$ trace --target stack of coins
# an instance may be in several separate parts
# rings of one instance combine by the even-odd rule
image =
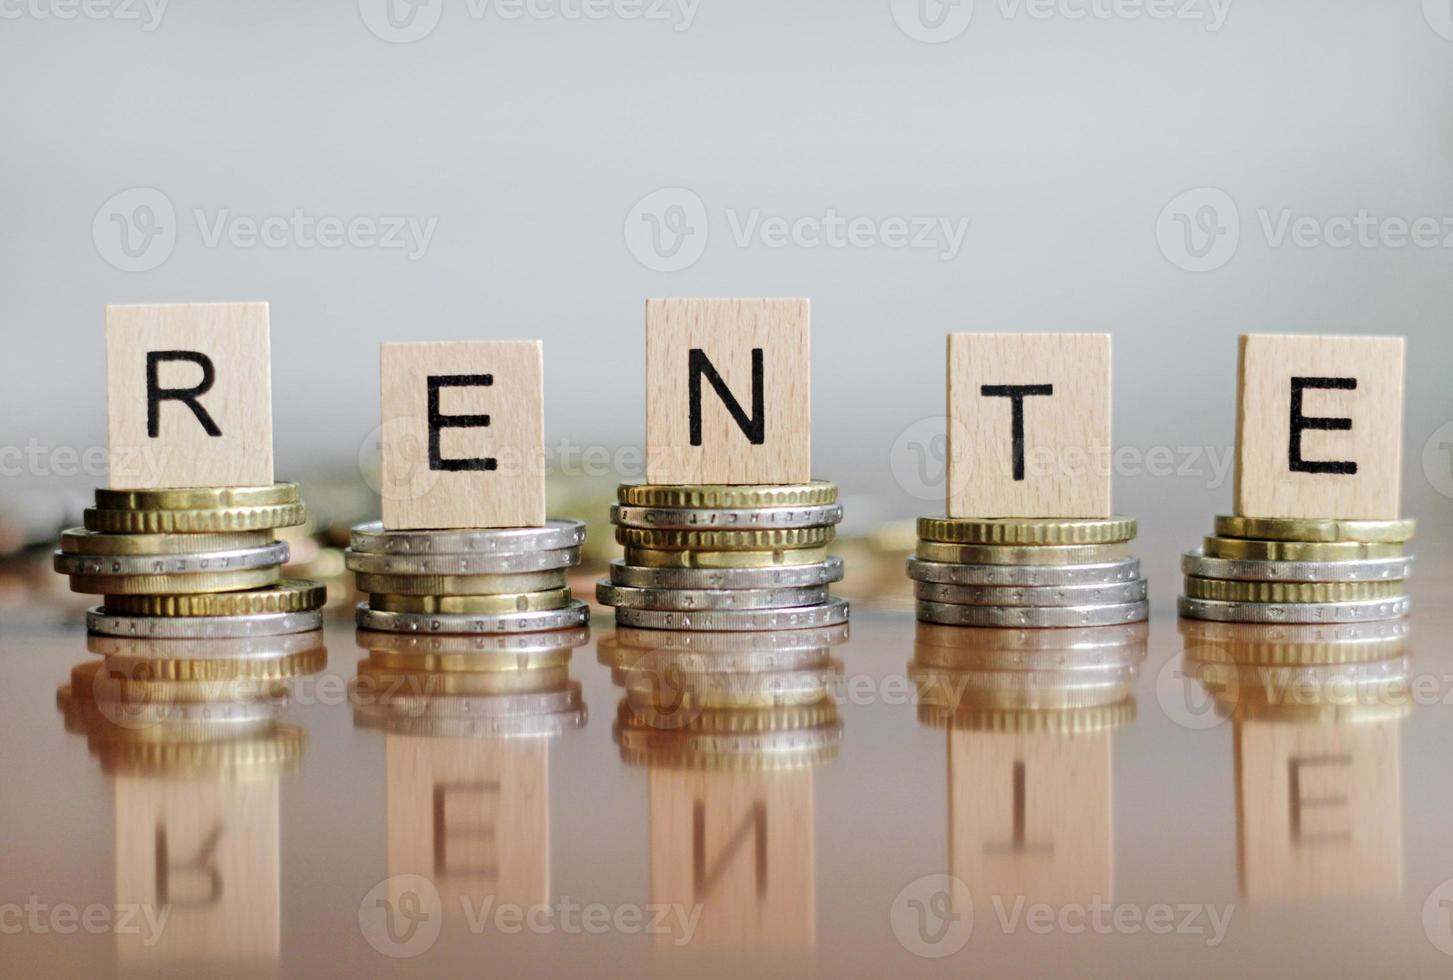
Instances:
[[[573,598],[567,582],[567,569],[578,564],[586,526],[573,520],[549,520],[543,527],[425,530],[385,530],[379,521],[355,526],[345,563],[355,574],[358,589],[370,595],[357,609],[357,624],[361,629],[397,633],[490,634],[544,631],[577,627],[588,622],[589,605]]]
[[[54,556],[54,569],[69,576],[72,591],[102,595],[104,603],[88,612],[88,627],[95,634],[161,639],[218,639],[275,636],[320,628],[326,589],[315,581],[282,579],[281,568],[289,558],[288,545],[274,539],[275,529],[302,524],[306,514],[296,483],[280,483],[269,486],[126,490],[97,489],[95,507],[84,511],[84,527],[65,530]]]
[[[916,615],[921,622],[953,626],[1051,628],[1115,625],[1145,620],[1148,615],[1147,582],[1140,574],[1139,560],[1129,556],[1128,544],[1136,535],[1136,521],[1128,518],[1082,519],[995,519],[920,517],[916,553],[908,562],[908,576],[915,581]]]
[[[1247,623],[1331,624],[1396,619],[1409,611],[1404,581],[1411,571],[1412,557],[1405,554],[1405,543],[1413,537],[1414,523],[1410,520],[1352,520],[1219,516],[1215,523],[1215,535],[1204,538],[1203,547],[1186,553],[1182,559],[1185,587],[1179,602],[1180,615],[1194,619]]]
[[[612,563],[609,578],[598,583],[597,598],[602,604],[615,607],[617,625],[653,629],[724,632],[814,628],[843,624],[848,618],[848,602],[828,595],[828,585],[843,578],[843,562],[826,553],[842,515],[835,484],[818,481],[795,485],[622,485],[610,514],[626,556]]]

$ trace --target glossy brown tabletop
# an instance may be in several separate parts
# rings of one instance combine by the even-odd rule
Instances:
[[[1228,700],[1227,664],[1194,665],[1198,636],[1177,623],[1173,547],[1148,557],[1154,613],[1147,629],[1110,636],[1081,661],[1021,657],[1006,677],[1004,650],[1036,641],[918,629],[902,600],[856,603],[849,640],[829,650],[842,669],[828,714],[780,713],[807,742],[742,742],[704,764],[665,746],[680,730],[635,741],[614,624],[599,615],[565,667],[544,667],[552,722],[423,724],[407,710],[391,721],[349,700],[366,652],[345,620],[326,627],[327,668],[294,681],[280,720],[236,745],[179,748],[114,730],[58,696],[77,664],[97,660],[79,623],[39,614],[7,617],[0,638],[4,699],[0,954],[7,975],[137,973],[335,975],[752,975],[937,973],[1011,975],[1406,975],[1444,973],[1453,965],[1453,753],[1453,667],[1448,565],[1421,549],[1406,651],[1353,670],[1356,691],[1376,689],[1377,671],[1402,679],[1402,696],[1332,708],[1281,703],[1278,683]],[[963,683],[982,700],[948,707],[922,692],[937,679]],[[1107,685],[1056,686],[1079,665],[1096,669]],[[429,692],[478,699],[465,681]],[[1327,666],[1311,682],[1333,686],[1339,672]]]

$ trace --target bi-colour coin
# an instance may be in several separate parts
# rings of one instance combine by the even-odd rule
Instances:
[[[1342,602],[1395,598],[1403,594],[1405,586],[1402,581],[1304,582],[1248,582],[1186,576],[1184,584],[1184,594],[1190,598],[1237,602],[1272,603],[1309,603]]]
[[[372,609],[367,602],[359,603],[356,621],[358,628],[403,633],[442,633],[451,634],[527,632],[568,628],[582,625],[589,620],[589,606],[581,601],[575,600],[563,609],[501,614],[432,614],[396,613]]]
[[[1067,607],[1005,607],[961,605],[919,601],[915,604],[919,621],[948,625],[995,627],[1054,628],[1089,626],[1102,626],[1141,621],[1148,617],[1149,605],[1146,601]]]
[[[351,535],[351,547],[355,552],[384,555],[509,555],[577,548],[586,540],[585,523],[575,520],[549,519],[543,527],[534,527],[446,530],[385,530],[379,520],[354,526]]]
[[[768,507],[795,507],[834,504],[838,496],[836,485],[826,481],[813,481],[804,484],[760,485],[621,485],[618,489],[618,503],[639,507],[680,509],[685,508],[733,509]]]
[[[1215,518],[1215,533],[1222,537],[1302,542],[1321,542],[1404,543],[1414,536],[1415,522],[1410,519],[1372,520],[1292,518],[1264,518],[1221,515]]]
[[[87,612],[87,627],[91,632],[113,636],[143,636],[158,639],[227,639],[279,635],[320,629],[322,625],[322,611],[314,611],[220,616],[157,616],[115,615],[99,606]]]
[[[538,591],[473,595],[411,595],[371,594],[368,601],[371,609],[389,612],[429,614],[496,614],[561,609],[570,604],[572,598],[570,588],[556,588]]]
[[[544,591],[562,588],[566,585],[565,573],[561,570],[510,574],[450,575],[356,574],[355,582],[358,589],[366,593],[407,596],[482,596]]]
[[[1410,576],[1413,564],[1412,556],[1378,559],[1312,562],[1296,561],[1237,560],[1207,557],[1201,549],[1194,549],[1182,555],[1181,570],[1184,574],[1198,577],[1247,581],[1318,582],[1400,580]]]
[[[690,611],[673,611],[617,608],[616,623],[630,627],[667,630],[722,631],[788,630],[836,625],[847,621],[849,609],[847,600],[833,598],[819,605],[768,610]]]
[[[832,556],[816,564],[757,568],[672,568],[633,566],[619,559],[612,562],[610,568],[611,584],[624,587],[647,589],[689,589],[693,590],[787,588],[825,585],[841,580],[844,574],[844,564],[841,558]]]
[[[273,543],[274,537],[272,529],[237,532],[174,534],[114,534],[95,532],[78,527],[65,530],[60,537],[60,550],[67,554],[101,556],[152,556],[202,552],[227,551],[263,546]]]
[[[653,508],[614,504],[610,510],[611,521],[616,525],[641,528],[686,529],[743,529],[800,528],[838,524],[842,519],[843,509],[840,504],[793,507],[768,507],[731,509],[713,508]]]
[[[737,569],[746,568],[757,569],[820,564],[828,560],[826,546],[813,548],[785,549],[762,551],[719,551],[667,550],[627,547],[625,551],[625,562],[629,565],[656,568]]]
[[[1141,578],[1139,559],[1129,558],[1111,562],[1061,566],[1045,565],[973,565],[926,561],[912,556],[907,563],[908,577],[916,581],[948,585],[977,586],[1064,587],[1104,585],[1131,582]]]
[[[289,549],[285,542],[273,542],[260,546],[223,551],[204,551],[163,555],[128,555],[106,556],[68,554],[58,550],[53,555],[53,568],[62,574],[85,575],[177,575],[278,566],[288,561]]]
[[[974,565],[990,564],[1003,565],[1059,565],[1098,564],[1122,560],[1128,557],[1128,545],[1124,543],[1089,545],[1058,545],[1024,546],[958,544],[919,540],[916,549],[916,557],[922,561]]]
[[[327,588],[319,582],[302,579],[284,579],[271,587],[248,591],[191,595],[106,595],[105,608],[108,613],[132,616],[181,617],[224,617],[305,612],[321,609],[327,600]]]
[[[281,568],[278,564],[262,568],[245,568],[237,570],[217,572],[195,572],[183,574],[104,574],[87,575],[71,574],[70,587],[73,592],[111,596],[140,595],[187,595],[248,590],[274,585],[281,580]]]
[[[729,529],[685,530],[617,527],[615,534],[617,542],[631,548],[669,550],[738,551],[755,551],[810,548],[826,545],[835,538],[835,529],[830,526],[796,528],[727,530]]]
[[[920,600],[938,603],[965,605],[1062,607],[1134,602],[1146,599],[1148,586],[1145,579],[1106,585],[1028,587],[1009,586],[965,586],[920,582],[915,585],[915,597]]]
[[[1000,545],[1081,545],[1115,543],[1129,541],[1136,536],[1137,523],[1134,519],[1117,517],[1101,519],[992,519],[937,517],[919,517],[917,524],[917,534],[923,540],[950,543]]]
[[[1303,542],[1260,540],[1213,536],[1204,538],[1203,553],[1208,557],[1237,560],[1316,562],[1341,561],[1357,561],[1403,557],[1404,545],[1396,543],[1329,542]]]
[[[596,593],[599,603],[618,608],[630,608],[687,611],[720,611],[738,609],[761,609],[817,605],[828,599],[827,586],[750,589],[693,590],[689,589],[640,589],[613,585],[607,579],[597,583]]]
[[[87,530],[109,533],[182,534],[189,533],[214,533],[272,529],[303,524],[306,518],[306,511],[302,502],[282,505],[215,509],[168,510],[118,510],[86,508],[83,513],[83,523]]]
[[[1400,618],[1408,613],[1411,604],[1405,596],[1393,599],[1322,603],[1292,603],[1282,604],[1235,602],[1198,599],[1182,596],[1178,600],[1179,615],[1191,618],[1246,623],[1343,623]]]
[[[114,489],[98,488],[95,493],[96,507],[103,510],[149,511],[154,510],[212,510],[295,504],[301,500],[297,483],[279,482],[270,485],[246,487],[207,487],[152,489]]]
[[[485,554],[388,555],[350,551],[345,552],[345,566],[359,575],[400,576],[474,577],[511,575],[561,569],[579,564],[580,548],[574,547],[515,554]]]

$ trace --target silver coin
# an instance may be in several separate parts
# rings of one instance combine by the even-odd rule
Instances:
[[[1391,558],[1333,561],[1290,561],[1236,560],[1207,557],[1202,549],[1198,548],[1182,554],[1181,567],[1184,574],[1200,577],[1244,581],[1321,582],[1399,580],[1409,577],[1412,570],[1413,556]]]
[[[263,546],[223,551],[186,553],[171,555],[118,555],[112,556],[73,554],[57,550],[53,553],[53,568],[63,574],[92,575],[133,575],[202,573],[268,567],[285,564],[289,557],[288,543],[278,541]]]
[[[87,639],[87,651],[103,656],[129,660],[165,661],[174,660],[219,661],[266,661],[282,659],[325,646],[322,630],[268,636],[198,640],[172,639],[157,639],[141,636],[115,636],[92,633]]]
[[[1147,601],[1066,607],[1007,607],[955,605],[920,600],[915,604],[919,621],[948,625],[1001,627],[1054,628],[1089,626],[1105,626],[1148,619],[1149,605]]]
[[[818,605],[828,599],[828,586],[752,589],[693,590],[679,589],[639,589],[612,585],[607,579],[597,583],[596,594],[600,604],[621,608],[691,611],[775,608]]]
[[[407,655],[477,655],[482,658],[537,655],[562,652],[582,646],[590,640],[589,627],[582,626],[570,629],[536,633],[457,635],[435,634],[388,634],[366,630],[356,630],[355,639],[358,646],[371,652]]]
[[[908,577],[917,581],[960,586],[1011,586],[1032,588],[1107,585],[1134,581],[1140,578],[1139,559],[1131,558],[1110,562],[1063,566],[978,565],[932,562],[910,556],[908,560]]]
[[[829,626],[845,622],[849,613],[848,601],[838,598],[831,598],[821,605],[759,610],[707,611],[672,611],[617,608],[616,614],[617,623],[624,626],[668,630],[708,631],[762,631]]]
[[[920,600],[939,603],[1004,607],[1055,607],[1097,605],[1142,601],[1147,597],[1148,583],[1144,578],[1128,582],[1105,585],[1022,587],[1010,586],[966,586],[920,582],[915,585],[915,597]]]
[[[610,580],[613,585],[630,588],[711,590],[809,587],[828,584],[841,580],[844,574],[843,559],[829,555],[823,562],[802,565],[758,568],[714,569],[696,568],[663,568],[627,565],[621,558],[613,561],[610,567]]]
[[[931,647],[942,648],[957,656],[973,657],[981,650],[986,657],[996,658],[1001,654],[1019,656],[1038,651],[1080,656],[1090,652],[1130,648],[1139,649],[1143,658],[1149,634],[1148,624],[1143,621],[1116,625],[1058,629],[1048,632],[1037,629],[1012,629],[988,627],[973,629],[960,626],[946,626],[921,622],[915,628],[915,650]]]
[[[1191,618],[1230,622],[1256,623],[1348,623],[1361,621],[1395,619],[1407,615],[1411,602],[1406,596],[1389,599],[1317,603],[1254,603],[1196,599],[1180,596],[1178,606],[1180,615]]]
[[[842,644],[850,638],[850,626],[845,622],[827,627],[770,631],[724,633],[697,633],[680,630],[644,629],[618,625],[612,634],[599,642],[601,657],[611,645],[645,651],[660,651],[660,655],[680,652],[718,656],[733,656],[746,653],[780,653],[792,655],[805,651],[817,651]]]
[[[345,552],[345,566],[356,573],[382,575],[488,575],[559,569],[579,564],[581,550],[577,547],[513,554],[476,553],[472,554],[384,554],[349,550]]]
[[[298,612],[253,614],[226,616],[162,617],[108,614],[98,605],[87,612],[87,627],[90,632],[113,636],[146,637],[157,639],[225,639],[281,635],[321,629],[323,622],[322,610]]]
[[[795,507],[768,507],[733,509],[657,508],[614,504],[610,511],[611,520],[616,525],[629,527],[675,529],[748,529],[803,528],[838,524],[844,515],[841,504]]]
[[[831,649],[826,646],[781,650],[748,650],[717,652],[701,652],[664,649],[654,650],[614,647],[601,643],[597,655],[599,662],[612,668],[614,679],[619,685],[628,674],[641,673],[675,676],[679,674],[731,673],[736,674],[802,670],[827,665],[831,658]]]
[[[385,530],[380,521],[362,523],[351,530],[351,547],[355,552],[394,555],[511,555],[576,548],[585,542],[586,530],[583,522],[565,519],[549,519],[543,527],[421,530]]]
[[[573,628],[589,621],[589,606],[583,601],[573,599],[570,605],[562,609],[498,614],[436,614],[398,613],[372,610],[366,601],[357,606],[356,623],[359,628],[398,633],[478,634],[529,632]]]

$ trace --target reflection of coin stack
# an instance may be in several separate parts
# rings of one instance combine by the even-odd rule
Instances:
[[[619,626],[696,631],[764,631],[824,627],[846,623],[849,604],[828,594],[828,585],[842,578],[842,561],[826,553],[842,515],[835,484],[819,481],[800,485],[712,486],[623,485],[618,490],[619,503],[611,511],[618,541],[625,547],[625,560],[612,563],[610,578],[598,584],[598,601],[615,607]]]
[[[83,734],[113,786],[116,901],[120,905],[167,911],[166,927],[156,936],[132,930],[117,930],[117,950],[125,961],[155,966],[212,963],[273,969],[280,952],[280,878],[279,777],[297,772],[305,749],[306,732],[281,721],[286,680],[322,669],[327,658],[320,632],[214,640],[169,640],[92,636],[87,646],[108,659],[77,666],[56,697],[70,731]]]
[[[357,623],[361,629],[394,633],[467,634],[500,634],[556,630],[580,626],[588,620],[588,605],[573,598],[566,579],[567,569],[579,563],[586,528],[579,521],[549,520],[544,526],[437,530],[387,530],[377,521],[354,528],[346,566],[356,574],[358,590],[369,593],[369,599],[358,606]]]
[[[1351,520],[1222,516],[1216,518],[1215,535],[1205,538],[1203,546],[1183,555],[1185,590],[1179,601],[1181,615],[1200,620],[1247,623],[1331,624],[1394,619],[1405,615],[1410,607],[1403,581],[1411,571],[1412,558],[1404,554],[1405,542],[1413,536],[1412,520]]]
[[[282,483],[269,486],[133,490],[97,489],[96,507],[85,510],[85,527],[65,531],[54,559],[55,570],[69,575],[72,591],[103,595],[103,604],[87,614],[91,632],[115,636],[182,640],[273,636],[318,629],[326,596],[324,587],[309,580],[282,580],[281,568],[288,558],[287,544],[274,540],[274,529],[302,524],[306,514],[296,484]]]
[[[1146,653],[1147,626],[1139,623],[1099,628],[1039,631],[950,628],[920,623],[909,673],[919,690],[919,718],[924,725],[948,730],[951,874],[965,882],[971,895],[1023,896],[1033,901],[1078,902],[1109,898],[1113,888],[1112,732],[1135,718],[1133,683]]]
[[[1399,746],[1401,720],[1412,711],[1406,620],[1345,624],[1266,625],[1182,620],[1185,671],[1209,692],[1219,715],[1230,719],[1234,730],[1238,827],[1238,861],[1242,893],[1252,899],[1273,899],[1401,893],[1403,873]]]
[[[655,937],[660,947],[809,947],[815,940],[813,769],[835,759],[842,734],[835,696],[843,668],[830,649],[847,638],[846,624],[812,629],[748,632],[677,632],[621,627],[598,643],[598,657],[625,691],[613,730],[624,761],[648,769],[651,902],[664,906],[695,908],[700,921],[690,935],[667,929]]]
[[[1113,625],[1141,621],[1148,617],[1147,582],[1140,574],[1139,561],[1128,554],[1128,544],[1137,531],[1134,519],[995,519],[920,517],[916,555],[909,560],[908,573],[915,582],[918,620],[941,625],[992,627],[1069,627]]]

